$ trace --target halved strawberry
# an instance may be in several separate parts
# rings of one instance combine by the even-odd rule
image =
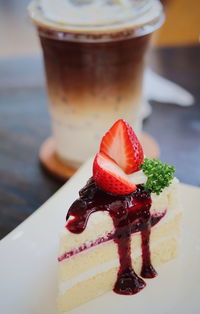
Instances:
[[[126,174],[130,174],[139,170],[139,165],[143,162],[144,156],[143,150],[141,145],[136,135],[130,125],[124,120],[120,119],[114,123],[114,124],[105,135],[102,140],[100,147],[100,152],[104,153],[110,157],[123,169]]]
[[[135,190],[136,190],[136,185],[133,183],[129,181],[127,176],[123,171],[111,158],[107,156],[103,153],[98,153],[95,158],[93,166],[93,177],[99,187],[107,192],[108,192],[112,194],[123,195],[129,194]]]

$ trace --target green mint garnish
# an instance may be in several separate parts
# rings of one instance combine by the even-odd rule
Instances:
[[[167,165],[169,164],[165,164],[160,161],[156,159],[151,159],[145,158],[143,162],[140,166],[144,173],[147,177],[147,183],[143,185],[146,191],[150,193],[155,193],[158,195],[162,192],[164,188],[169,186],[174,176],[175,168],[172,166]]]

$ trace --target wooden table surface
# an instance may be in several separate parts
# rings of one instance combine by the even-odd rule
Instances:
[[[50,123],[48,114],[46,94],[45,94],[41,57],[28,57],[30,58],[0,59],[0,184],[0,239],[25,219],[49,198],[62,184],[50,177],[41,169],[38,159],[38,151],[42,142],[50,133]],[[181,107],[174,104],[163,104],[152,102],[153,114],[144,122],[144,130],[156,138],[161,148],[161,159],[176,166],[176,174],[182,182],[200,186],[200,91],[199,87],[200,49],[196,45],[191,47],[165,48],[157,50],[152,53],[152,67],[160,74],[180,84],[191,92],[195,97],[195,105],[190,107]]]

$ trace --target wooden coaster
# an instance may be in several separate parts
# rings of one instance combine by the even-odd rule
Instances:
[[[55,148],[53,137],[49,137],[41,146],[39,153],[39,157],[42,165],[51,175],[64,182],[69,178],[75,173],[77,169],[70,166],[66,164],[61,160],[59,158],[56,153]],[[144,149],[144,152],[147,158],[158,158],[160,154],[158,145],[154,139],[149,135],[145,133],[141,133],[140,140]]]
[[[55,150],[55,146],[53,137],[49,137],[48,139],[44,141],[40,148],[39,154],[39,158],[43,167],[53,176],[60,180],[64,182],[69,178],[78,170],[64,163],[57,155]]]

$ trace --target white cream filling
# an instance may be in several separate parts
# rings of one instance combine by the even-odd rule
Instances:
[[[72,278],[74,279],[67,280],[59,285],[59,294],[61,295],[63,294],[74,286],[80,282],[87,280],[98,275],[99,274],[106,272],[114,267],[115,267],[119,266],[119,259],[117,258],[118,259],[113,259],[113,260],[93,268],[92,268],[88,271],[81,274],[76,277]],[[156,241],[151,245],[151,249],[152,249],[161,243],[167,240],[173,238],[177,238],[178,240],[177,234],[170,234],[172,235],[168,236],[162,238],[157,241]],[[131,256],[132,258],[136,258],[141,255],[141,248],[138,248]]]
[[[132,174],[127,175],[128,179],[132,182],[137,185],[140,184],[145,184],[147,180],[147,177],[142,170],[135,172]]]

